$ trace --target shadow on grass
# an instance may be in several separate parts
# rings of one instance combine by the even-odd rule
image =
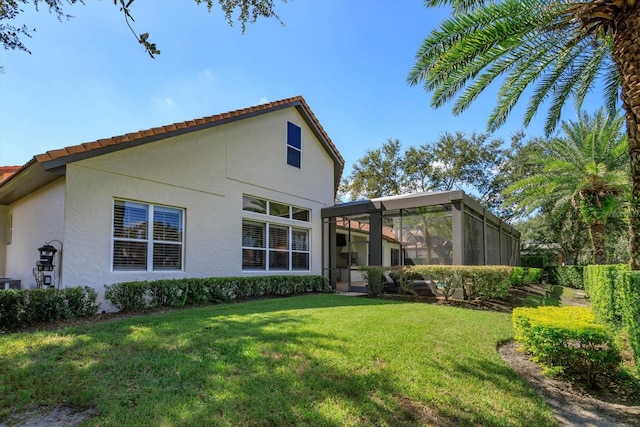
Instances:
[[[448,386],[446,378],[461,376],[480,377],[486,384],[493,383],[505,394],[520,396],[522,402],[536,397],[507,366],[475,357],[457,360],[450,367],[421,365],[420,369],[441,370],[440,398],[430,400],[410,397],[411,384],[401,382],[389,356],[351,361],[344,355],[359,355],[346,337],[329,328],[318,328],[320,317],[310,308],[328,308],[347,325],[353,318],[352,307],[405,303],[333,296],[313,296],[255,301],[248,303],[180,310],[60,330],[0,337],[1,346],[0,372],[3,401],[0,422],[11,412],[25,407],[67,405],[98,408],[97,424],[134,425],[390,425],[398,426],[486,424],[542,425],[551,424],[548,412],[535,406],[515,408],[508,420],[488,395],[482,396],[483,403],[471,402]],[[486,411],[485,404],[494,405],[499,409]],[[367,312],[367,323],[376,317]]]
[[[548,285],[542,290],[544,293],[531,294],[527,296],[523,302],[523,307],[529,307],[533,308],[543,306],[561,306],[561,297],[563,293],[563,287],[556,285]]]

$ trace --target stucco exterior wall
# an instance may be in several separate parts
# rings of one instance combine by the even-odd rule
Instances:
[[[21,287],[24,289],[37,287],[32,271],[39,256],[38,248],[45,243],[57,240],[63,243],[65,225],[64,218],[65,178],[63,177],[34,193],[8,206],[7,214],[12,216],[12,230],[11,243],[5,246],[5,261],[4,276],[21,280]],[[54,274],[54,280],[58,279],[59,258],[57,253],[55,261],[57,265]],[[52,245],[60,250],[60,245],[56,242]],[[64,246],[62,252],[64,258]]]
[[[99,291],[99,300],[107,310],[112,309],[103,300],[104,285],[124,281],[184,277],[197,277],[254,274],[269,274],[264,272],[242,272],[241,244],[242,218],[253,216],[242,211],[242,195],[247,194],[311,209],[311,223],[306,223],[311,230],[311,274],[322,274],[321,253],[322,231],[320,209],[333,204],[334,188],[334,163],[294,108],[290,108],[216,127],[88,159],[67,165],[65,209],[63,282],[64,286],[90,286]],[[111,261],[113,200],[120,199],[185,208],[185,254],[183,271],[112,271]],[[286,138],[287,120],[302,128],[302,168],[298,169],[286,164]]]

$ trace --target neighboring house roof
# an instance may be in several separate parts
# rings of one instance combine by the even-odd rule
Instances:
[[[348,230],[350,229],[354,231],[369,234],[370,230],[370,224],[366,222],[363,222],[355,220],[351,220],[344,218],[336,218],[336,228],[344,230]],[[382,231],[382,238],[390,242],[396,243],[397,241],[395,234],[391,228],[383,226]]]
[[[287,108],[295,107],[334,161],[334,187],[337,192],[344,164],[344,160],[336,147],[326,133],[302,96],[296,96],[289,98],[228,112],[125,134],[50,151],[35,156],[23,166],[18,168],[13,175],[0,183],[0,204],[9,204],[52,182],[65,174],[67,164],[73,162],[135,146],[213,127]]]

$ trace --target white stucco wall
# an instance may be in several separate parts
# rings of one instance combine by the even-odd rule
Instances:
[[[333,204],[334,186],[334,162],[307,127],[295,109],[290,108],[216,127],[77,162],[67,166],[63,277],[65,286],[90,286],[97,289],[104,309],[111,309],[102,299],[105,284],[134,280],[150,280],[162,278],[219,276],[266,273],[243,273],[241,267],[241,240],[242,218],[252,216],[242,212],[242,195],[247,194],[311,209],[311,274],[321,274],[321,224],[320,209]],[[185,208],[185,249],[184,272],[169,272],[111,271],[111,244],[113,202],[115,198]],[[286,138],[287,120],[302,128],[302,169],[286,165]]]
[[[65,178],[63,177],[32,194],[10,205],[7,210],[7,214],[12,216],[12,230],[11,243],[5,246],[5,267],[4,276],[16,279],[20,279],[22,288],[36,288],[35,280],[32,271],[39,256],[38,248],[45,243],[57,240],[63,243],[64,235],[64,220]],[[60,261],[57,253],[55,261],[57,265],[53,274],[56,280]],[[62,248],[58,242],[51,244],[58,249]],[[61,252],[64,260],[64,246]]]

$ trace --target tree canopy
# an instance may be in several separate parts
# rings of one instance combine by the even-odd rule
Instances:
[[[30,53],[23,39],[30,38],[35,30],[25,25],[19,26],[13,25],[10,21],[15,20],[23,11],[22,6],[32,4],[35,9],[46,8],[60,20],[73,18],[64,10],[69,6],[77,4],[84,4],[84,0],[0,0],[0,42],[5,49],[14,50],[19,50]],[[242,32],[246,30],[246,24],[255,22],[260,18],[274,18],[282,23],[275,11],[275,0],[194,0],[196,4],[201,4],[206,6],[209,13],[218,4],[225,16],[227,22],[232,26],[235,20],[241,24]],[[142,44],[145,50],[152,58],[160,53],[159,48],[149,40],[149,33],[136,33],[133,27],[134,18],[132,11],[132,7],[135,0],[113,0],[114,4],[123,15],[126,23],[137,41]]]
[[[629,203],[630,266],[635,270],[640,269],[640,80],[638,76],[640,67],[640,2],[633,0],[581,0],[570,2],[558,2],[554,0],[426,0],[427,7],[450,6],[453,12],[423,42],[416,56],[416,62],[408,77],[408,82],[413,85],[422,83],[426,91],[432,92],[432,105],[437,108],[452,100],[454,114],[462,112],[495,82],[499,85],[496,105],[489,117],[488,126],[490,131],[502,125],[516,104],[529,88],[531,94],[524,118],[525,126],[540,108],[548,105],[545,131],[550,134],[560,120],[562,107],[571,100],[579,110],[587,96],[600,82],[602,102],[612,116],[620,98],[625,112],[628,140],[628,157],[633,188]]]

